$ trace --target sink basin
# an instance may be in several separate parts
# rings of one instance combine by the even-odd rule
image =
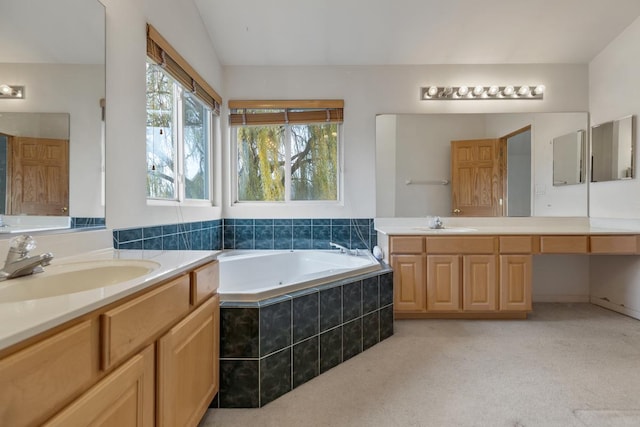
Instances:
[[[93,289],[111,286],[146,275],[160,266],[157,262],[144,260],[101,260],[51,265],[44,268],[46,272],[0,282],[0,303],[21,301],[45,298],[81,292]]]
[[[477,230],[473,228],[459,227],[447,227],[439,229],[435,229],[427,227],[414,227],[415,230],[425,231],[429,231],[429,232],[446,234],[451,233],[463,233],[467,232],[478,231]]]

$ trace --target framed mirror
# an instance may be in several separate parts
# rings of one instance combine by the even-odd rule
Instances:
[[[553,148],[553,185],[556,186],[581,184],[585,182],[585,130],[579,130],[554,138],[552,142]]]
[[[591,182],[599,182],[617,180],[631,179],[635,177],[634,164],[634,116],[628,116],[620,119],[600,124],[591,128]]]
[[[62,217],[66,226],[104,226],[104,165],[105,31],[105,7],[97,0],[62,0],[54,2],[43,0],[4,0],[0,17],[0,41],[3,47],[0,53],[0,84],[24,86],[24,99],[7,99],[0,97],[0,133],[10,153],[20,152],[17,140],[30,137],[29,150],[46,152],[67,159],[67,173],[62,175],[64,167],[46,165],[44,159],[36,168],[24,173],[38,173],[42,178],[32,193],[41,195],[34,201],[25,196],[17,203],[16,195],[11,195],[16,185],[0,186],[5,192],[4,222],[12,224],[12,217],[25,222],[27,217],[36,216],[40,223],[52,222],[52,217]],[[43,197],[55,201],[59,206],[54,210],[33,210],[35,202],[40,203]],[[51,117],[63,117],[62,122],[66,122],[67,138],[59,132],[62,126],[51,122]],[[35,139],[67,141],[66,145],[37,145]],[[13,180],[6,174],[17,168],[8,166],[4,172],[4,182],[10,184]],[[68,201],[60,200],[66,192]]]
[[[519,216],[588,216],[587,185],[553,186],[553,138],[588,127],[588,114],[583,112],[565,113],[501,113],[479,114],[379,114],[376,119],[376,217],[423,217],[428,215],[453,216],[452,141],[495,141],[500,162],[496,167],[504,169],[498,174],[478,172],[476,182],[496,182],[486,188],[500,187],[500,191],[487,198],[487,193],[471,188],[459,192],[468,199],[487,200],[491,198],[498,206],[481,215]]]

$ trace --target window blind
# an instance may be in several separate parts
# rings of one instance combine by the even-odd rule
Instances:
[[[187,62],[162,36],[152,25],[147,24],[147,56],[158,64],[183,86],[183,88],[190,91],[203,102],[210,107],[215,114],[219,115],[222,98]]]
[[[316,123],[343,123],[344,100],[231,100],[229,104],[230,113],[229,122],[231,126],[254,125],[293,124]]]

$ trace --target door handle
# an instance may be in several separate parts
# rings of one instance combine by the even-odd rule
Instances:
[[[455,215],[459,215],[461,212],[461,210],[457,208],[453,210],[453,214]]]
[[[68,208],[66,207],[62,207],[61,210],[62,213],[66,213],[68,210]]]

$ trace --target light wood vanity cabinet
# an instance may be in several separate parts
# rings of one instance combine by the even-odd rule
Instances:
[[[114,426],[196,426],[218,389],[219,327],[218,262],[213,261],[184,274],[90,313],[42,335],[0,352],[0,425],[13,426],[76,426],[91,425]]]
[[[528,246],[526,240],[509,238],[503,242],[509,255],[500,255],[500,237],[494,236],[390,236],[391,261],[394,272],[394,308],[397,318],[426,317],[508,317],[523,318],[530,309],[530,277],[524,277],[531,274],[530,259],[526,269],[517,269],[523,255],[510,255],[523,250],[531,250],[534,241],[529,237]],[[412,254],[398,254],[397,250],[412,251]],[[509,278],[502,278],[503,271],[511,273]],[[502,269],[503,263],[510,268]],[[522,298],[526,301],[523,305]]]

